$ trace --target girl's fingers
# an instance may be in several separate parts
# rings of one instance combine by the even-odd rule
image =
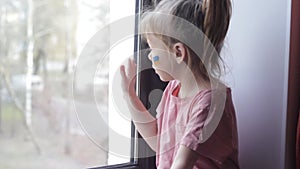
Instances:
[[[120,72],[122,79],[122,84],[121,84],[123,89],[131,94],[135,94],[135,90],[136,74],[136,65],[133,60],[134,59],[128,59],[126,65],[127,66],[121,65],[120,68]]]
[[[135,70],[136,69],[136,65],[133,59],[130,59],[131,65],[134,69]]]
[[[133,72],[132,61],[131,59],[128,59],[128,65],[127,63],[128,69],[128,74],[131,78]]]
[[[123,79],[127,79],[125,71],[125,67],[126,66],[122,65],[120,67],[120,72],[121,76]]]
[[[129,70],[130,78],[134,78],[136,75],[136,65],[133,60],[134,59],[129,59],[129,68],[130,72]]]
[[[127,78],[125,70],[125,66],[123,65],[120,66],[120,69],[121,79],[122,77],[121,82],[121,86],[123,91],[128,91],[128,86],[129,86],[128,82],[128,78]]]
[[[128,80],[131,80],[136,74],[135,75],[136,67],[132,59],[128,59],[126,65],[124,69],[126,69],[127,76],[126,76]]]

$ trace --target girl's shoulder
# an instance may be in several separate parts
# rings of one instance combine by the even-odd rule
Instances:
[[[222,105],[228,101],[229,100],[231,100],[231,90],[229,87],[225,87],[221,92],[219,91],[209,89],[207,90],[199,91],[199,93],[195,95],[190,103],[191,103],[191,106],[194,106],[199,108],[206,109],[210,107],[212,103],[213,104],[218,104]]]
[[[202,90],[204,91],[199,91],[199,93],[198,93],[191,99],[190,103],[190,107],[196,109],[206,109],[210,107],[212,95],[212,91],[210,90]]]

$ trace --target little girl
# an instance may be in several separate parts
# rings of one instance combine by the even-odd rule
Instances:
[[[230,0],[163,0],[150,12],[146,12],[143,16],[141,24],[141,28],[142,32],[149,32],[142,35],[146,39],[151,51],[148,57],[152,62],[152,66],[162,81],[169,81],[169,82],[164,92],[160,103],[157,108],[157,114],[156,118],[152,117],[136,95],[134,88],[134,74],[136,66],[132,60],[129,60],[129,64],[126,70],[123,64],[120,68],[123,90],[131,112],[133,122],[140,133],[149,145],[156,153],[156,163],[158,169],[214,169],[218,168],[223,169],[239,169],[238,156],[238,143],[236,118],[231,96],[231,90],[219,81],[221,67],[219,54],[222,48],[223,42],[228,29],[231,13],[231,4]],[[181,28],[189,24],[178,23],[175,18],[180,18],[191,24],[203,33],[204,37],[198,36],[198,34],[192,31],[182,31]],[[221,95],[212,95],[217,89],[214,84],[224,87],[224,102],[213,106],[212,105],[214,101],[222,97]],[[194,49],[193,43],[198,41],[202,44],[197,44],[201,50]],[[221,107],[221,114],[219,120],[216,107]],[[169,36],[174,33],[180,35],[175,37]],[[167,20],[168,16],[174,16],[174,18]],[[173,32],[164,34],[162,33],[167,31]],[[205,131],[211,131],[210,135]],[[212,54],[214,50],[217,55]],[[212,122],[217,120],[217,124]],[[214,48],[212,51],[210,45]],[[207,126],[216,126],[211,128]],[[183,37],[184,41],[179,37]]]

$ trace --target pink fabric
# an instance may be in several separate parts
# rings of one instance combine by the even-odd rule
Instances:
[[[236,118],[231,96],[231,92],[229,88],[227,90],[227,95],[224,112],[218,126],[212,136],[205,143],[199,143],[199,137],[208,113],[210,105],[211,90],[200,91],[198,94],[193,97],[185,98],[182,99],[173,95],[172,94],[175,89],[179,87],[179,82],[174,80],[175,81],[170,81],[164,92],[162,99],[157,109],[158,137],[156,164],[158,169],[170,169],[174,158],[179,147],[181,145],[185,146],[197,152],[200,156],[195,164],[194,169],[214,169],[218,168],[227,169],[235,169],[239,168],[238,159],[238,143]]]

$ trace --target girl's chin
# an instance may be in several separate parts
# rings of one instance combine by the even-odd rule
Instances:
[[[160,76],[160,80],[164,82],[168,82],[172,80],[173,79],[165,79],[161,77]]]
[[[155,70],[155,72],[159,77],[161,81],[167,82],[175,79],[169,74],[163,71],[157,70]]]

